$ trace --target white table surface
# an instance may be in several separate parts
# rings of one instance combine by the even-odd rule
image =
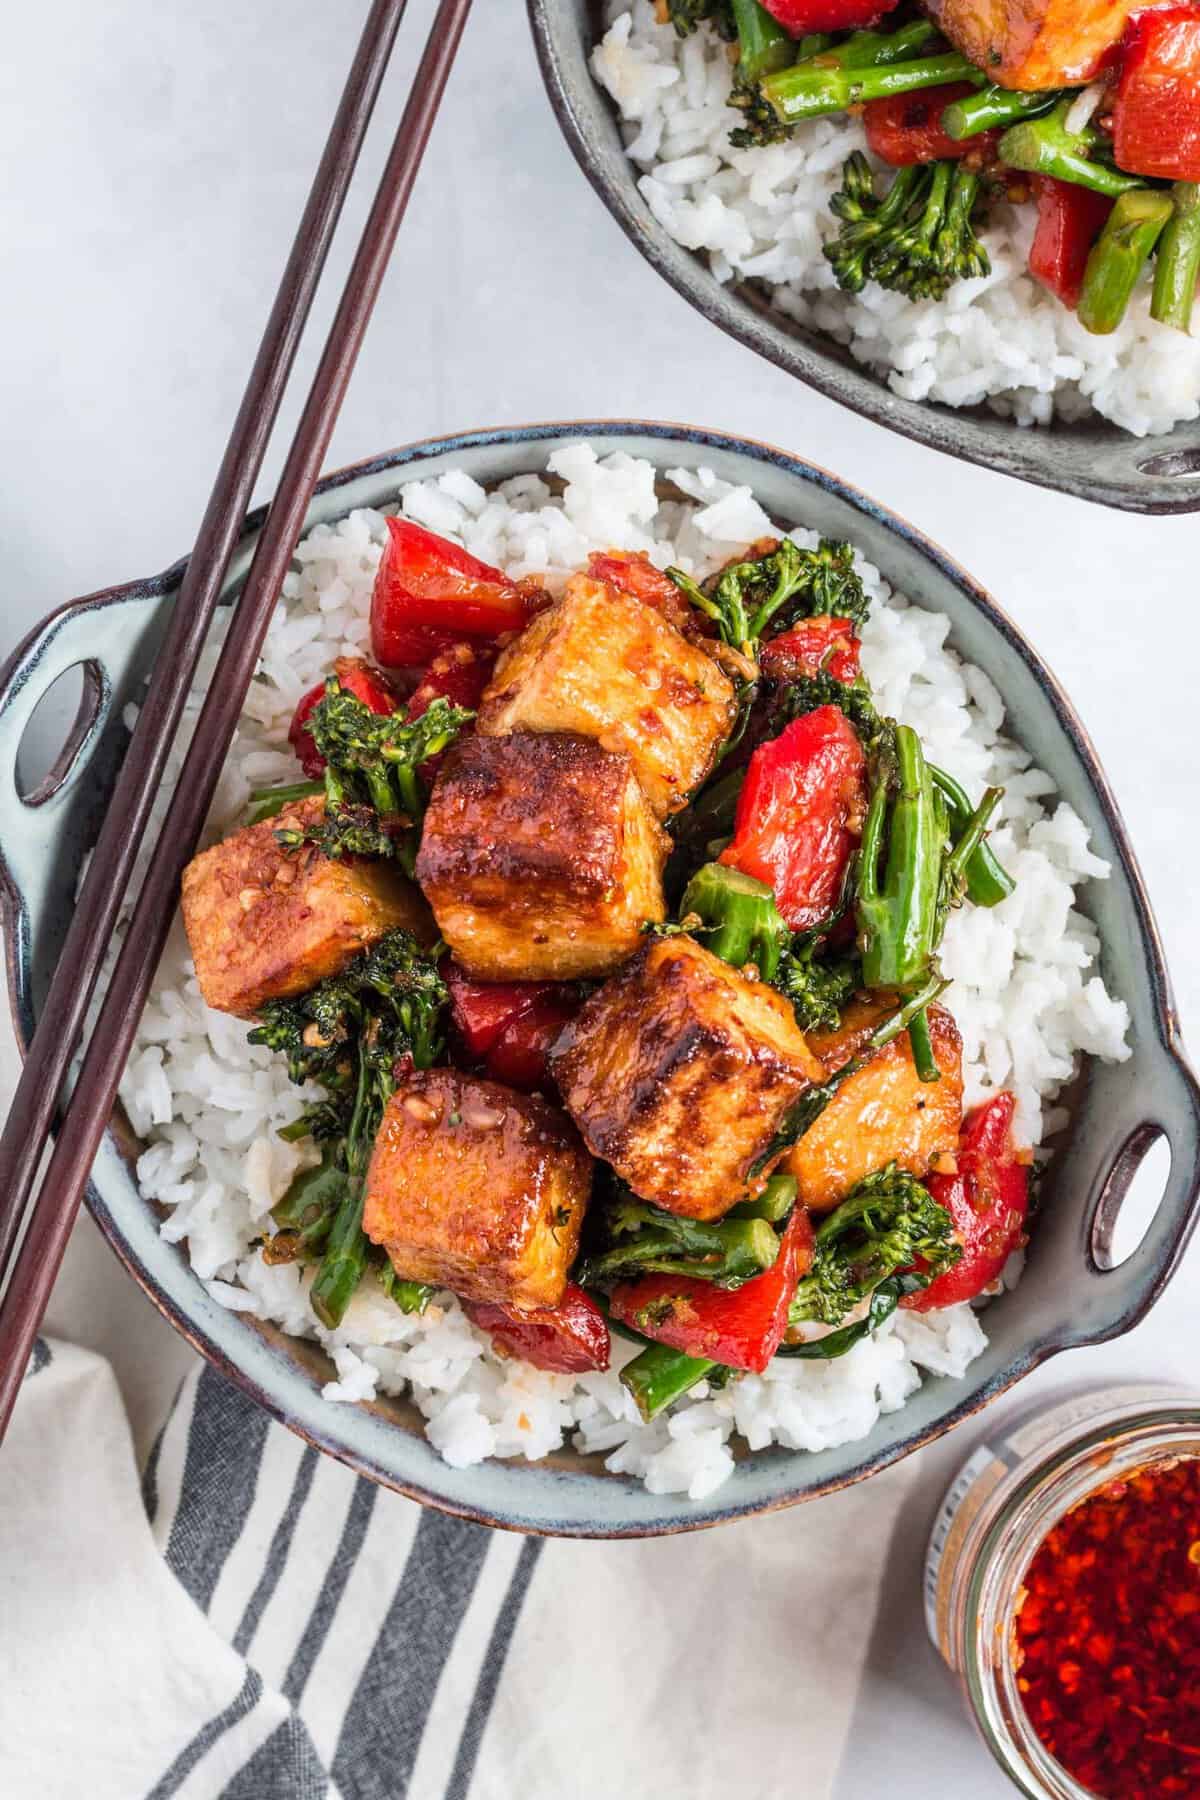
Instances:
[[[1124,805],[1162,924],[1186,1027],[1200,1028],[1200,969],[1191,951],[1200,856],[1194,829],[1194,706],[1178,700],[1200,642],[1195,606],[1200,519],[1148,520],[1100,510],[937,457],[820,399],[707,326],[636,256],[577,171],[544,100],[519,0],[479,0],[401,245],[331,450],[332,466],[416,437],[468,426],[574,416],[661,416],[771,440],[835,470],[913,520],[972,570],[1030,634],[1078,703]],[[357,33],[366,0],[64,0],[10,10],[0,77],[0,533],[5,555],[0,654],[60,600],[160,568],[188,548]],[[838,1800],[950,1792],[998,1800],[1011,1791],[975,1745],[947,1677],[925,1641],[918,1602],[919,1555],[931,1510],[971,1434],[924,1453],[918,1486],[898,1523],[888,1589]],[[56,1295],[51,1326],[112,1356],[142,1441],[190,1357],[82,1221]],[[1061,1358],[1022,1389],[1023,1397],[1088,1379],[1143,1375],[1194,1379],[1194,1324],[1200,1269],[1194,1254],[1152,1318],[1121,1343]],[[390,119],[433,0],[415,0],[378,123]],[[366,163],[374,176],[384,135],[376,131]],[[362,187],[346,218],[356,228],[365,212]]]

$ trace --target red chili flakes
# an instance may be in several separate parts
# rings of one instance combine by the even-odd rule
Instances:
[[[1108,1800],[1159,1800],[1166,1796],[1200,1796],[1200,1460],[1186,1459],[1169,1466],[1149,1467],[1100,1489],[1063,1518],[1042,1542],[1030,1565],[1015,1625],[1019,1687],[1032,1727],[1048,1750],[1084,1787]]]

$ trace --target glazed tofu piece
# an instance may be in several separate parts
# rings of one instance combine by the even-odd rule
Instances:
[[[408,1075],[387,1105],[367,1175],[363,1227],[369,1239],[385,1248],[400,1277],[443,1286],[466,1298],[529,1309],[555,1306],[562,1298],[590,1192],[592,1163],[566,1115],[543,1099],[443,1068]]]
[[[944,1009],[932,1007],[929,1014],[930,1033],[940,1078],[937,1082],[922,1082],[914,1065],[907,1032],[876,1053],[859,1072],[851,1075],[780,1166],[797,1178],[800,1201],[815,1212],[826,1212],[839,1203],[864,1177],[892,1163],[923,1177],[938,1157],[956,1152],[962,1121],[962,1045],[955,1021]],[[847,1015],[841,1031],[811,1042],[830,1074],[856,1054],[886,1009],[858,1002]]]
[[[926,10],[953,45],[987,73],[989,80],[1007,88],[1034,90],[1081,84],[1097,74],[1105,54],[1119,43],[1130,14],[1143,9],[1141,0],[927,0]]]
[[[761,1175],[752,1179],[751,1168],[765,1153],[793,1102],[823,1073],[796,1024],[791,1006],[769,985],[749,980],[688,936],[654,939],[589,1001],[560,1038],[549,1062],[565,1103],[593,1154],[609,1161],[638,1195],[671,1212],[704,1220],[716,1219],[763,1184]]]
[[[733,684],[710,657],[686,639],[653,607],[582,574],[570,579],[561,602],[539,614],[502,656],[481,704],[477,729],[484,735],[503,736],[517,729],[580,733],[629,756],[649,803],[660,819],[679,809],[712,768],[718,749],[732,729],[737,712]]]
[[[210,1007],[250,1019],[269,1000],[295,996],[342,969],[355,955],[394,928],[403,927],[428,944],[434,937],[429,911],[416,887],[388,862],[349,862],[330,859],[308,844],[297,850],[283,849],[275,835],[277,828],[306,828],[322,817],[324,799],[314,797],[286,806],[279,816],[245,828],[194,857],[182,877],[182,912],[203,998]]]
[[[670,843],[646,803],[629,758],[574,733],[543,735],[521,732],[503,738],[471,736],[452,747],[437,778],[426,814],[415,875],[456,958],[471,975],[485,979],[570,979],[606,974],[639,947],[644,923],[665,918],[661,874]]]

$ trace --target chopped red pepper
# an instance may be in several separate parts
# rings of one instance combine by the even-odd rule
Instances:
[[[824,670],[839,682],[852,683],[859,674],[861,642],[854,633],[852,622],[847,619],[818,615],[787,630],[763,644],[759,658],[761,672],[770,679],[787,680],[814,676]]]
[[[461,1302],[468,1317],[481,1329],[490,1333],[495,1348],[545,1371],[568,1373],[604,1372],[609,1366],[611,1347],[608,1325],[598,1306],[582,1288],[570,1283],[559,1306],[526,1312],[501,1304]]]
[[[989,162],[1002,133],[996,128],[965,139],[954,138],[944,130],[940,117],[947,106],[977,90],[972,83],[956,82],[867,102],[862,112],[869,148],[894,168],[970,155]]]
[[[476,710],[493,671],[498,654],[496,646],[463,641],[438,654],[424,672],[408,703],[407,716],[411,721],[421,717],[435,699],[444,697],[454,706]]]
[[[1105,223],[1113,204],[1112,199],[1075,183],[1035,174],[1032,179],[1038,210],[1037,225],[1029,256],[1029,270],[1069,308],[1077,308],[1089,253]]]
[[[1025,1573],[1013,1627],[1017,1686],[1030,1723],[1046,1748],[1088,1793],[1129,1800],[1195,1796],[1200,1784],[1200,1460],[1185,1456],[1166,1465],[1148,1465],[1099,1488],[1063,1516],[1038,1546]]]
[[[657,610],[676,627],[702,619],[702,615],[690,606],[675,583],[652,563],[646,552],[609,551],[591,553],[588,562],[588,573],[596,580],[638,599]]]
[[[827,704],[794,721],[776,738],[758,747],[751,757],[736,808],[734,838],[718,860],[770,884],[785,922],[795,931],[808,930],[832,910],[838,897],[866,805],[865,758],[856,734],[839,707]]]
[[[401,702],[385,676],[361,659],[338,658],[334,671],[343,689],[351,693],[373,712],[385,716],[396,710]],[[288,733],[289,742],[300,763],[304,773],[310,779],[319,779],[325,768],[325,762],[308,727],[308,720],[326,692],[323,680],[303,695],[297,706]]]
[[[899,4],[899,0],[763,0],[764,7],[792,37],[801,37],[810,33],[860,29],[874,25]]]
[[[930,1174],[925,1183],[934,1198],[950,1212],[955,1234],[962,1245],[961,1259],[926,1288],[902,1299],[902,1306],[922,1313],[977,1297],[999,1277],[1011,1253],[1024,1242],[1029,1199],[1028,1166],[1018,1160],[1012,1133],[1015,1099],[1011,1092],[1003,1091],[973,1111],[965,1122],[957,1156],[957,1171],[954,1175]]]
[[[500,634],[521,629],[534,609],[534,594],[460,547],[408,520],[388,518],[388,536],[374,584],[371,609],[371,633],[374,655],[387,667],[422,667],[462,637],[492,639]]]
[[[548,1052],[581,1003],[575,986],[551,982],[491,983],[472,980],[451,960],[442,969],[449,989],[453,1022],[468,1056],[483,1062],[492,1078],[527,1091],[546,1085]]]
[[[798,1278],[811,1266],[814,1236],[807,1209],[797,1204],[784,1230],[777,1259],[771,1268],[732,1291],[700,1280],[655,1273],[615,1287],[610,1297],[611,1316],[642,1334],[694,1357],[761,1373],[777,1351],[787,1326],[788,1312]]]
[[[1121,70],[1113,110],[1113,146],[1116,163],[1126,172],[1173,181],[1200,181],[1200,5],[1169,6],[1140,12],[1129,19],[1122,48]]]

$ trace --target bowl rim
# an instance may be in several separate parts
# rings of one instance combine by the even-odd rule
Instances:
[[[639,438],[729,452],[778,469],[797,483],[825,489],[902,541],[940,570],[1005,638],[1047,696],[1091,787],[1119,855],[1136,914],[1150,974],[1150,993],[1161,1053],[1178,1065],[1200,1108],[1200,1089],[1183,1051],[1174,999],[1158,930],[1127,829],[1090,738],[1054,674],[990,594],[937,543],[900,516],[821,466],[759,440],[663,421],[611,419],[557,421],[462,431],[414,441],[323,475],[313,501],[364,478],[418,468],[428,458],[504,445],[545,451],[562,442]],[[701,1516],[628,1523],[535,1520],[454,1499],[345,1444],[335,1427],[337,1414],[330,1402],[319,1402],[330,1429],[308,1426],[289,1410],[287,1396],[275,1394],[226,1353],[201,1323],[163,1290],[96,1186],[89,1183],[87,1207],[111,1247],[163,1317],[213,1366],[303,1439],[369,1478],[428,1506],[487,1525],[545,1536],[635,1538],[698,1530],[791,1506],[855,1484],[945,1434],[1061,1350],[1112,1338],[1132,1328],[1154,1305],[1176,1269],[1196,1220],[1198,1198],[1142,1296],[1097,1331],[1082,1333],[1064,1327],[1025,1345],[1005,1366],[930,1425],[858,1459],[831,1478],[802,1488],[787,1483],[769,1498],[708,1508]],[[25,902],[0,844],[0,902],[12,1017],[22,1055],[33,1025]],[[0,669],[1,696],[47,628],[75,614],[130,600],[156,600],[177,586],[189,558],[183,557],[156,575],[92,593],[54,609],[25,638]],[[265,505],[248,515],[238,542],[243,552],[266,516]],[[704,1505],[666,1494],[666,1502]]]
[[[1086,419],[1025,428],[978,408],[956,409],[942,403],[912,400],[891,391],[884,376],[853,359],[831,340],[825,350],[744,284],[720,284],[697,255],[674,242],[646,206],[639,210],[606,172],[574,99],[562,63],[562,42],[572,31],[568,6],[561,0],[525,0],[542,80],[561,131],[585,178],[633,246],[677,294],[714,325],[785,372],[863,418],[936,451],[1090,503],[1143,514],[1169,516],[1200,511],[1200,426],[1183,420],[1169,433],[1139,438],[1091,411]],[[1079,443],[1092,464],[1087,478],[1071,478],[1058,453],[1064,442]],[[1180,428],[1190,428],[1188,443],[1179,442]]]

